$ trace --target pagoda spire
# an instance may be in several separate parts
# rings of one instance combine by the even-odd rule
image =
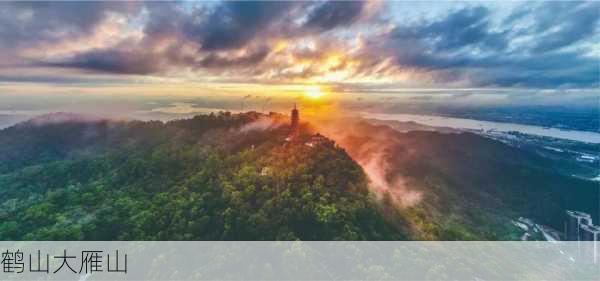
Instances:
[[[297,108],[296,103],[294,103],[294,107],[291,111],[291,124],[290,122],[291,128],[291,135],[294,135],[292,136],[297,137],[299,132],[299,112]]]

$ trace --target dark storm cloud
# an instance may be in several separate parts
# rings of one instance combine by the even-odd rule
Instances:
[[[148,12],[148,20],[144,27],[144,36],[141,41],[124,44],[103,50],[93,50],[58,61],[41,63],[45,66],[69,67],[125,74],[147,74],[161,72],[174,66],[196,68],[221,69],[225,67],[244,68],[260,63],[269,53],[269,47],[263,43],[273,38],[290,38],[298,36],[307,36],[333,27],[334,20],[340,23],[350,21],[359,14],[363,3],[348,3],[348,8],[326,5],[329,3],[291,2],[243,1],[241,2],[222,2],[210,8],[205,7],[184,11],[179,3],[145,3],[145,7]],[[323,15],[329,23],[315,31],[293,23],[291,19],[302,15],[314,6],[314,13]],[[154,51],[156,46],[163,44],[165,40],[176,41],[178,46],[171,46],[160,51]],[[247,55],[240,56],[218,53],[250,48]],[[183,55],[179,54],[185,44],[193,54]],[[348,11],[337,14],[330,10],[335,7]],[[257,43],[262,47],[256,48]],[[255,73],[262,72],[256,69]]]
[[[583,57],[579,54],[574,52],[563,52],[559,53],[549,53],[536,56],[525,56],[518,58],[490,58],[482,62],[480,68],[490,68],[494,71],[480,72],[472,76],[475,83],[482,86],[514,86],[544,88],[569,87],[596,87],[600,86],[598,80],[600,74],[596,60],[591,58]]]
[[[61,62],[52,62],[39,64],[42,66],[60,67],[71,68],[77,68],[102,72],[124,74],[151,74],[163,70],[164,65],[162,59],[142,51],[128,51],[116,49],[109,49],[107,50],[96,50],[80,54]]]
[[[237,57],[226,57],[215,54],[208,55],[198,62],[198,65],[205,68],[217,68],[238,67],[253,66],[258,64],[264,60],[269,53],[269,49],[265,48],[261,48],[257,50],[243,56]]]
[[[330,30],[336,27],[349,24],[357,20],[361,13],[365,4],[364,2],[329,2],[319,3],[284,1],[280,2],[268,1],[247,1],[231,2],[227,1],[219,5],[209,12],[201,12],[202,19],[198,16],[189,18],[183,26],[183,32],[187,39],[191,39],[201,44],[202,49],[207,51],[236,49],[244,47],[254,40],[267,39],[274,37],[286,38]],[[301,26],[296,26],[293,20],[311,11],[306,22]]]
[[[538,87],[542,88],[566,86],[579,87],[594,87],[598,85],[598,69],[596,60],[583,52],[561,51],[562,47],[575,46],[579,41],[590,40],[598,27],[598,3],[559,3],[555,5],[517,8],[500,26],[493,26],[491,11],[483,7],[469,7],[450,12],[443,18],[427,22],[423,21],[418,24],[399,26],[383,38],[374,38],[369,41],[369,48],[376,50],[382,49],[393,56],[400,67],[425,71],[433,76],[433,80],[443,83],[464,79],[477,86],[528,87]],[[534,23],[518,31],[512,31],[514,25],[531,19]],[[515,48],[509,48],[511,43],[527,37],[534,38]]]
[[[148,19],[143,29],[143,40],[127,42],[107,49],[93,50],[49,62],[42,62],[37,65],[46,66],[76,68],[121,74],[149,74],[163,72],[173,67],[202,68],[244,67],[261,62],[269,52],[268,47],[255,48],[246,55],[229,57],[216,52],[248,48],[253,41],[262,36],[266,39],[271,37],[270,30],[285,14],[307,3],[287,2],[258,2],[245,1],[241,2],[223,2],[210,9],[205,7],[185,11],[180,3],[172,2],[143,3],[148,15]],[[169,44],[165,49],[164,44]]]
[[[184,13],[178,2],[145,2],[145,7],[148,12],[148,21],[144,27],[144,33],[148,36],[154,36],[169,35],[181,32],[182,26],[189,16]],[[195,15],[200,17],[204,15],[196,14]]]
[[[545,52],[554,50],[571,45],[583,39],[594,36],[597,29],[600,18],[600,3],[596,2],[583,3],[569,7],[564,5],[564,3],[548,3],[545,13],[541,13],[536,22],[536,29],[540,32],[546,32],[539,39],[537,44],[532,51],[537,52]],[[551,27],[552,30],[548,31]]]
[[[4,82],[31,83],[65,84],[96,84],[101,83],[106,84],[115,83],[119,83],[128,82],[124,79],[120,78],[100,78],[96,77],[90,78],[59,75],[31,75],[27,76],[21,75],[8,75],[0,74],[0,83]]]
[[[182,68],[188,67],[192,69],[240,69],[257,66],[262,61],[266,58],[269,53],[269,49],[265,48],[261,48],[253,50],[242,56],[232,56],[220,55],[216,53],[210,53],[202,57],[190,56],[186,57],[177,53],[179,49],[174,49],[170,52],[165,52],[154,53],[137,49],[130,51],[118,48],[92,51],[80,54],[62,61],[41,63],[37,65],[45,67],[53,67],[76,68],[93,71],[120,74],[132,74],[145,75],[165,72],[170,69],[179,67]]]
[[[536,87],[596,87],[598,74],[597,59],[590,51],[598,27],[600,3],[594,2],[531,3],[520,5],[502,17],[494,9],[472,4],[414,22],[388,20],[396,25],[389,31],[367,16],[371,10],[368,2],[284,2],[254,1],[228,2],[210,3],[150,2],[76,2],[0,3],[0,61],[22,60],[33,66],[72,68],[119,74],[162,74],[172,70],[205,70],[215,74],[241,75],[251,81],[266,73],[273,73],[274,80],[311,79],[328,72],[349,69],[353,75],[361,77],[382,77],[402,71],[427,75],[426,80],[441,84],[466,81],[469,86]],[[45,56],[45,46],[50,43],[74,42],[91,34],[113,14],[122,15],[128,22],[120,28],[134,28],[139,34],[108,45],[94,45],[55,57]],[[19,57],[19,50],[26,48],[36,48],[42,55],[34,59]],[[337,54],[342,61],[328,68],[322,64],[330,54]],[[360,34],[360,50],[350,53],[352,39]],[[301,70],[287,71],[300,61],[307,63]],[[288,47],[283,51],[274,47],[280,41],[287,41]]]
[[[299,4],[294,2],[263,2],[244,1],[240,2],[226,2],[220,5],[207,15],[205,20],[198,22],[192,19],[184,25],[184,33],[189,38],[194,39],[202,45],[202,49],[207,50],[213,50],[234,49],[242,47],[268,29],[276,21],[286,14],[294,6]]]
[[[392,36],[402,40],[419,40],[428,44],[436,51],[449,51],[468,47],[477,48],[502,49],[506,47],[507,43],[506,33],[502,32],[489,31],[489,16],[490,12],[487,8],[479,7],[462,9],[449,14],[443,19],[429,23],[413,26],[403,26],[396,28],[393,32]]]
[[[131,14],[139,11],[139,4],[130,2],[5,2],[0,4],[0,46],[30,45],[46,41],[55,41],[69,37],[73,38],[86,35],[103,20],[108,12]]]
[[[330,2],[326,2],[314,8],[308,16],[308,18],[304,25],[308,29],[329,30],[339,26],[346,26],[353,23],[361,14],[366,3],[361,1],[349,2],[343,2],[334,1]]]

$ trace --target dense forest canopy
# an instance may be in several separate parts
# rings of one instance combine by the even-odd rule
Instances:
[[[338,144],[343,147],[351,157],[365,167],[376,160],[384,171],[383,176],[398,199],[415,194],[420,194],[418,203],[406,208],[400,208],[397,216],[410,223],[412,236],[421,239],[464,240],[518,240],[523,233],[515,229],[513,222],[520,217],[525,217],[561,232],[564,228],[565,210],[577,210],[589,213],[597,220],[600,200],[598,183],[571,176],[565,159],[552,159],[536,152],[471,133],[458,132],[444,133],[416,130],[403,133],[386,125],[378,125],[362,120],[354,122],[349,121],[322,128],[328,134],[336,137]]]
[[[5,240],[443,240],[517,240],[523,234],[513,223],[520,215],[561,230],[565,209],[579,209],[594,214],[598,209],[598,188],[593,182],[577,179],[560,173],[556,162],[502,143],[469,133],[410,132],[402,133],[385,126],[362,122],[345,122],[335,130],[321,123],[318,130],[337,141],[320,136],[310,124],[301,124],[299,138],[287,142],[290,131],[288,117],[277,114],[266,115],[251,112],[240,114],[220,113],[167,122],[118,121],[63,113],[42,116],[0,131],[0,239]],[[381,157],[376,162],[386,166],[383,181],[402,184],[420,195],[414,204],[400,204],[405,193],[393,186],[384,192],[373,187],[373,179],[368,166],[373,156]]]
[[[294,240],[386,240],[404,238],[399,232],[384,220],[367,188],[367,181],[359,166],[341,149],[329,141],[310,147],[300,141],[292,143],[284,141],[290,129],[279,121],[281,115],[268,117],[253,113],[234,115],[222,113],[198,116],[192,119],[167,122],[120,122],[105,120],[91,120],[72,115],[55,115],[43,117],[0,131],[0,195],[2,207],[0,211],[0,237],[4,240]],[[311,131],[303,127],[301,138],[310,138]]]

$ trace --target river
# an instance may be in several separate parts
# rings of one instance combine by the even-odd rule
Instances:
[[[410,114],[395,114],[373,113],[362,112],[361,117],[380,120],[408,122],[411,121],[425,125],[437,127],[446,127],[458,129],[483,130],[494,130],[502,132],[516,131],[526,134],[549,137],[591,143],[600,143],[600,133],[591,132],[585,131],[567,130],[529,125],[518,124],[487,121],[483,121],[471,119],[458,118]]]

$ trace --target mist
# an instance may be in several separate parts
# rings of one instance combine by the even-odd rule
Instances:
[[[281,123],[276,121],[271,118],[262,117],[257,120],[253,122],[246,124],[239,129],[240,132],[245,133],[253,131],[263,131],[268,130],[275,129],[281,126],[282,125]]]
[[[395,148],[394,136],[388,135],[388,130],[369,130],[363,126],[367,121],[353,118],[338,118],[334,119],[314,121],[312,122],[323,134],[332,139],[350,155],[362,168],[369,180],[369,188],[376,195],[378,199],[383,199],[387,193],[393,201],[399,207],[404,208],[413,206],[419,203],[422,197],[422,192],[415,187],[409,184],[409,180],[400,173],[394,167],[393,160]]]

